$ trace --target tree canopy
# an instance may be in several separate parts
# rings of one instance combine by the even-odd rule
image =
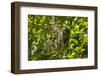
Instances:
[[[86,17],[82,17],[66,16],[50,16],[34,15],[28,15],[28,60],[45,60],[62,59],[72,59],[83,58],[87,58],[88,56],[88,18]]]

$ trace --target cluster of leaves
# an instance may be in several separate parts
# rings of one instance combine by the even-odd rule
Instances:
[[[87,58],[88,56],[88,18],[86,17],[79,17],[63,16],[48,16],[32,15],[28,15],[28,60],[44,60],[61,59],[70,59],[83,58]],[[60,48],[56,47],[55,46],[55,40],[57,39],[58,35],[59,34],[55,32],[51,29],[54,28],[51,26],[56,26],[60,31],[58,32],[64,31],[65,27],[66,28],[69,30],[65,33],[64,37],[66,40],[67,45],[61,46]]]

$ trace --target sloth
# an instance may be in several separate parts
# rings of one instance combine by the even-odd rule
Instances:
[[[52,26],[52,30],[56,35],[57,36],[54,40],[53,42],[51,39],[49,39],[45,41],[47,45],[47,46],[49,49],[51,50],[50,51],[54,52],[56,50],[55,49],[57,50],[60,52],[60,51],[64,50],[64,48],[68,46],[69,39],[70,33],[70,29],[68,27],[61,29],[60,29],[55,25],[56,26]],[[54,49],[50,49],[51,48],[53,47],[56,48]]]

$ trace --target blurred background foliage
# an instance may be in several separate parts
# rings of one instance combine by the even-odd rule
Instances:
[[[34,15],[28,15],[28,60],[45,60],[62,59],[72,59],[83,58],[87,58],[88,56],[88,18],[86,17],[80,17],[64,16],[50,16]]]

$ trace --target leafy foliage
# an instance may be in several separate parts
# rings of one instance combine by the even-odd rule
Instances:
[[[88,18],[86,17],[79,17],[63,16],[50,16],[34,15],[28,15],[28,60],[45,60],[62,59],[72,59],[83,58],[87,58],[88,56]]]

